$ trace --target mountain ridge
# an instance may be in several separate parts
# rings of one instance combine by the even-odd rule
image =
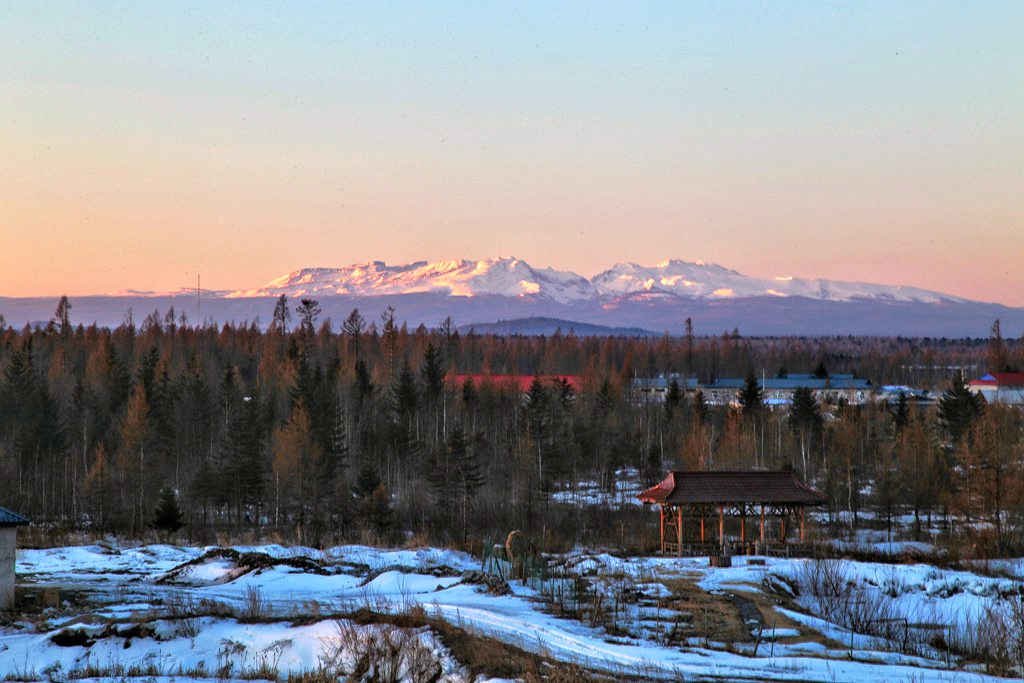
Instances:
[[[319,300],[323,319],[343,320],[356,306],[368,312],[392,306],[408,324],[434,326],[451,316],[461,325],[489,325],[515,333],[547,333],[560,325],[538,319],[566,321],[569,325],[602,327],[614,334],[653,330],[681,334],[688,318],[700,333],[717,333],[737,327],[747,334],[783,335],[852,334],[948,337],[985,335],[997,317],[1015,337],[1024,327],[1024,309],[982,302],[912,287],[790,277],[754,278],[717,264],[668,259],[651,266],[622,261],[590,278],[551,268],[538,268],[511,256],[476,261],[461,259],[391,265],[379,260],[337,268],[309,268],[293,271],[252,289],[217,291],[180,288],[166,293],[123,290],[105,295],[73,297],[73,320],[113,327],[128,319],[162,318],[171,309],[195,322],[254,322],[263,327],[270,319],[276,298],[285,293],[290,299],[313,298]],[[52,316],[58,297],[0,297],[0,312],[10,326],[45,322]]]
[[[406,264],[389,265],[383,261],[363,262],[337,268],[303,268],[278,277],[258,287],[214,294],[228,298],[248,298],[287,295],[294,298],[338,295],[369,296],[431,292],[467,297],[489,294],[511,297],[541,297],[560,303],[605,299],[669,296],[691,299],[733,299],[763,296],[798,297],[827,301],[876,300],[923,303],[970,302],[962,297],[917,287],[787,276],[778,276],[771,279],[752,277],[717,264],[670,259],[648,266],[626,261],[620,262],[590,278],[568,271],[535,267],[516,257],[496,257],[482,260],[452,259],[432,262],[418,261]]]

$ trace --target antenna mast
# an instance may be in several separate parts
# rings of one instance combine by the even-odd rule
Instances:
[[[201,324],[202,320],[201,313],[201,288],[200,284],[201,280],[201,275],[197,273],[197,286],[196,290],[197,298],[197,326]]]

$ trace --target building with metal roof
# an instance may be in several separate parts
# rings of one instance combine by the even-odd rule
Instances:
[[[761,387],[766,405],[771,406],[786,406],[790,404],[793,392],[799,389],[809,389],[818,401],[833,404],[843,401],[849,405],[861,405],[867,402],[872,394],[872,385],[870,380],[842,374],[821,378],[806,374],[792,374],[785,377],[758,378],[757,383]],[[707,402],[712,405],[728,405],[737,401],[737,395],[744,387],[747,380],[739,378],[722,378],[709,383],[701,384],[700,388]]]
[[[977,379],[971,380],[968,384],[969,389],[985,398],[988,403],[998,403],[1010,405],[1024,405],[1024,373],[1018,372],[1010,372],[1008,373],[989,373]]]
[[[0,611],[10,609],[14,606],[15,598],[15,574],[16,540],[17,527],[29,524],[30,520],[24,516],[0,506]]]
[[[677,383],[681,392],[685,395],[695,393],[699,387],[698,381],[696,377],[683,378],[679,373],[670,373],[666,374],[661,374],[656,377],[634,377],[631,382],[631,399],[634,404],[655,403],[663,403],[673,381]]]

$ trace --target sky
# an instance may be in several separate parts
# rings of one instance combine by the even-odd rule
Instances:
[[[54,2],[8,0],[0,8],[0,296],[79,295],[122,289],[164,290],[201,283],[215,289],[251,288],[297,268],[507,255],[589,276],[624,260],[650,265],[667,258],[713,261],[756,277],[788,275],[911,285],[1024,307],[1024,2],[538,2],[324,3]]]

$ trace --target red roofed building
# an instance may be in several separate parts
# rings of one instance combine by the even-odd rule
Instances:
[[[461,387],[469,378],[477,388],[487,384],[502,388],[515,389],[524,394],[528,391],[535,377],[540,379],[545,388],[551,388],[558,381],[565,381],[574,391],[579,392],[581,385],[581,377],[577,375],[561,375],[553,374],[531,375],[496,374],[463,374],[449,376],[449,380],[457,387]]]
[[[1013,405],[1024,405],[1024,373],[1019,372],[1011,373],[989,373],[978,379],[971,380],[967,385],[970,390],[980,395],[989,403],[999,403]]]

